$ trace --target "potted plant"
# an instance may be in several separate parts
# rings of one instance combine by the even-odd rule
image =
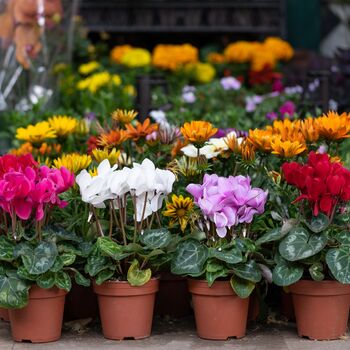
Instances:
[[[159,283],[156,272],[160,263],[168,261],[167,247],[172,245],[173,237],[167,229],[162,228],[161,218],[158,212],[161,209],[164,197],[171,192],[175,177],[172,172],[155,168],[153,162],[146,158],[141,164],[134,163],[132,168],[126,167],[117,171],[117,165],[111,166],[107,159],[99,164],[96,176],[91,176],[85,169],[78,175],[76,180],[80,188],[83,201],[90,204],[93,218],[99,234],[91,254],[88,258],[85,270],[94,280],[94,289],[98,297],[99,307],[102,326],[104,336],[109,339],[123,339],[128,338],[141,339],[149,336],[151,332],[152,320],[155,297]]]
[[[0,158],[0,193],[1,221],[0,250],[0,306],[9,309],[9,313],[13,338],[17,341],[46,342],[57,340],[61,334],[65,295],[71,288],[71,276],[74,275],[76,282],[87,286],[90,282],[72,265],[79,256],[87,256],[91,247],[80,238],[55,225],[55,221],[52,212],[56,207],[61,208],[65,207],[67,203],[61,200],[59,196],[74,184],[74,176],[66,168],[51,169],[46,166],[39,166],[29,154],[24,156],[6,155]]]
[[[282,164],[283,174],[287,184],[295,190],[297,196],[292,203],[299,203],[298,211],[292,208],[295,216],[284,221],[283,226],[272,230],[260,238],[260,242],[277,242],[277,250],[275,256],[276,264],[273,271],[273,282],[280,286],[287,286],[292,295],[299,336],[305,336],[317,340],[337,339],[346,332],[349,314],[350,298],[350,247],[349,233],[350,171],[343,167],[341,163],[334,161],[326,154],[318,154],[310,152],[306,165],[295,162]]]
[[[187,186],[187,191],[193,195],[195,204],[200,208],[201,216],[197,222],[199,231],[184,238],[178,245],[171,266],[171,271],[175,274],[188,276],[189,289],[192,294],[198,336],[207,339],[219,339],[223,340],[229,337],[235,337],[239,338],[245,335],[249,301],[249,296],[262,277],[261,268],[254,258],[255,246],[249,227],[254,215],[263,213],[267,195],[261,188],[252,188],[249,177],[239,176],[220,177],[215,174],[211,175],[205,174],[202,184],[191,184]]]

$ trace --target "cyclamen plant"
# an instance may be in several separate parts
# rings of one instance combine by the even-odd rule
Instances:
[[[55,207],[63,208],[68,204],[58,196],[68,190],[74,183],[74,175],[64,168],[56,169],[51,169],[46,166],[40,166],[36,163],[31,155],[17,157],[13,155],[0,156],[0,206],[1,210],[0,245],[0,306],[10,308],[20,308],[26,306],[28,299],[28,292],[33,283],[43,288],[57,287],[69,291],[71,287],[71,274],[75,276],[76,282],[83,285],[89,285],[89,281],[76,269],[72,265],[78,256],[87,256],[89,248],[80,238],[73,234],[66,232],[63,228],[56,226],[51,214]]]
[[[200,209],[202,217],[197,221],[200,233],[190,235],[180,242],[175,253],[171,268],[172,272],[176,274],[206,279],[210,287],[218,279],[229,279],[233,290],[242,298],[248,297],[262,277],[263,264],[259,265],[253,258],[255,247],[249,225],[253,220],[254,215],[263,213],[268,193],[259,188],[252,188],[249,177],[239,176],[223,177],[205,174],[202,184],[191,184],[187,186],[187,191],[193,195],[195,203]]]
[[[99,235],[92,253],[89,257],[85,269],[95,280],[98,285],[108,280],[127,280],[131,286],[141,286],[149,281],[160,260],[165,262],[169,258],[165,251],[174,238],[169,231],[161,226],[161,218],[158,212],[162,207],[164,198],[172,191],[172,187],[176,176],[170,171],[156,168],[152,161],[146,159],[140,164],[134,163],[132,168],[126,167],[117,171],[117,164],[111,167],[108,160],[101,161],[97,169],[97,176],[92,176],[85,169],[78,175],[76,181],[79,186],[83,202],[90,203],[91,213],[94,217]],[[107,207],[109,210],[100,210]]]

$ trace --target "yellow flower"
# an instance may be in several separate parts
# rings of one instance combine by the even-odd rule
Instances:
[[[97,167],[93,167],[93,168],[88,170],[89,174],[93,177],[94,177],[98,175],[97,171]]]
[[[211,123],[204,121],[192,121],[190,122],[186,122],[181,128],[181,132],[185,139],[186,140],[193,143],[198,144],[202,144],[206,141],[216,133],[218,129],[213,127]]]
[[[66,168],[75,174],[86,168],[90,165],[92,161],[91,156],[87,155],[81,155],[77,153],[74,153],[70,154],[66,154],[61,157],[54,160],[53,163],[53,167],[60,169],[62,166]]]
[[[124,86],[123,90],[127,95],[132,96],[136,96],[136,90],[134,86],[130,84]]]
[[[120,123],[127,124],[134,120],[138,113],[133,110],[126,110],[118,109],[113,112],[112,113],[112,119]]]
[[[198,49],[190,44],[174,45],[167,45],[159,44],[154,48],[152,58],[152,62],[155,67],[163,69],[171,70],[175,70],[186,64],[192,63],[196,63],[198,60]]]
[[[60,63],[55,64],[55,66],[53,68],[53,72],[54,74],[58,74],[64,71],[68,68],[68,65],[65,63],[60,62]]]
[[[274,136],[273,136],[271,131],[269,130],[253,129],[255,130],[249,130],[249,134],[248,139],[251,143],[257,150],[269,153],[271,150],[271,143],[273,139]]]
[[[55,131],[46,120],[33,125],[29,125],[25,128],[18,128],[16,132],[16,138],[20,140],[22,140],[36,144],[40,144],[41,143],[45,140],[47,139],[51,139],[56,137],[56,133]]]
[[[210,64],[208,63],[196,63],[194,66],[195,79],[199,82],[202,83],[207,83],[211,82],[214,78],[216,74],[215,68]]]
[[[110,83],[111,79],[111,75],[107,72],[105,71],[103,72],[97,73],[90,76],[78,82],[77,87],[80,90],[88,90],[92,93],[96,93],[101,87],[105,86]]]
[[[311,117],[310,117],[300,122],[301,123],[300,128],[303,135],[303,136],[307,142],[314,142],[318,141],[319,137],[319,132],[317,124],[315,119]]]
[[[78,120],[72,117],[66,116],[58,115],[52,117],[48,119],[48,121],[50,125],[55,132],[58,137],[64,137],[69,135],[70,134],[74,133],[78,125]]]
[[[126,66],[130,68],[144,67],[150,65],[151,61],[151,55],[149,51],[145,49],[139,48],[133,48],[125,53],[122,57],[121,59],[121,63]]]
[[[95,61],[91,61],[91,62],[84,64],[80,65],[79,68],[79,73],[83,75],[87,75],[93,72],[99,68],[100,66],[100,64],[99,63]]]
[[[172,226],[178,223],[182,232],[184,232],[188,223],[191,218],[191,213],[192,215],[194,205],[193,200],[189,197],[183,197],[182,195],[178,196],[173,194],[170,202],[166,202],[166,210],[162,212],[164,216],[171,218],[169,225]]]
[[[273,52],[268,49],[261,47],[253,51],[251,59],[251,69],[256,72],[260,71],[267,67],[273,69],[277,63],[277,59]]]
[[[227,46],[224,51],[224,54],[226,61],[231,62],[243,63],[250,62],[251,59],[254,53],[257,49],[261,47],[261,44],[257,42],[239,41],[232,43]]]
[[[114,74],[113,76],[112,74],[111,80],[112,78],[112,83],[117,86],[121,85],[122,81],[120,76],[116,74]]]
[[[75,133],[81,135],[85,135],[89,133],[90,127],[90,122],[88,120],[84,119],[80,119],[78,122],[77,126],[75,130]]]
[[[116,46],[111,50],[110,55],[110,59],[114,62],[120,64],[123,56],[126,53],[132,49],[132,46],[128,45],[119,45],[121,46]]]
[[[339,140],[345,138],[350,138],[350,113],[348,114],[344,112],[340,115],[332,110],[320,117],[316,118],[315,122],[317,126],[320,136],[327,140]]]
[[[272,152],[270,153],[277,155],[281,157],[288,158],[293,157],[307,151],[307,148],[305,144],[298,141],[289,141],[291,140],[282,141],[280,137],[276,137],[272,140],[271,144]]]
[[[119,149],[117,152],[116,148],[113,148],[110,152],[108,148],[104,148],[103,150],[101,149],[96,149],[92,150],[92,154],[95,160],[99,163],[106,159],[108,159],[111,165],[112,165],[116,164],[118,159],[119,159],[120,153]]]
[[[264,48],[265,48],[273,53],[277,60],[289,60],[293,57],[294,53],[294,51],[291,45],[287,42],[277,37],[270,37],[266,38],[263,44]]]

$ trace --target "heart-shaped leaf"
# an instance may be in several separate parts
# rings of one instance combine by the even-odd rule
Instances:
[[[210,257],[214,257],[219,260],[223,261],[229,264],[236,264],[242,261],[243,260],[242,253],[238,248],[234,247],[229,250],[220,250],[216,248],[210,248],[209,251],[209,255]]]
[[[326,262],[330,270],[335,278],[340,282],[344,284],[350,284],[350,246],[345,245],[338,248],[334,248],[329,250],[326,255]]]
[[[9,276],[1,275],[0,278],[0,307],[9,308],[22,308],[27,305],[28,299],[28,291],[30,287],[30,284],[28,284],[23,280],[17,277],[13,276]]]
[[[259,245],[269,242],[277,241],[278,240],[282,239],[285,235],[286,234],[282,234],[281,229],[282,228],[274,228],[269,231],[262,236],[257,239],[256,244]]]
[[[328,216],[322,213],[319,213],[318,216],[313,216],[310,223],[306,222],[306,224],[309,228],[309,229],[315,233],[319,233],[323,231],[329,226],[330,222]]]
[[[238,296],[243,299],[249,297],[255,287],[255,283],[241,278],[235,275],[233,275],[230,280],[231,287]]]
[[[300,280],[303,274],[303,268],[295,263],[290,262],[280,259],[276,266],[275,267],[272,274],[272,278],[274,283],[279,286],[288,286]]]
[[[289,234],[283,239],[279,245],[279,252],[283,258],[290,261],[294,261],[301,260],[307,258],[316,254],[320,251],[326,246],[328,238],[326,232],[319,234],[311,234],[305,229],[301,227],[298,227],[291,230]]]
[[[253,260],[249,260],[248,262],[235,265],[232,269],[237,276],[241,278],[255,283],[260,281],[262,277],[262,275],[259,267],[257,263]]]
[[[47,289],[52,288],[55,284],[56,280],[55,279],[55,275],[53,272],[49,271],[44,274],[40,275],[36,280],[37,285],[42,288]]]
[[[75,282],[79,285],[87,287],[89,287],[91,283],[90,281],[91,280],[87,278],[81,273],[77,270],[74,269],[75,275]]]
[[[111,263],[109,258],[104,256],[98,255],[90,255],[87,260],[87,262],[85,266],[85,272],[89,274],[89,275],[93,277],[99,273],[101,271],[109,267],[109,266],[113,266]]]
[[[4,235],[0,235],[0,260],[9,262],[14,260],[14,252],[15,244],[11,241],[5,236]]]
[[[110,269],[107,269],[100,272],[96,275],[95,281],[97,285],[99,285],[110,279],[111,279],[114,274],[115,271]]]
[[[152,276],[152,272],[149,268],[144,270],[140,269],[139,264],[139,262],[135,259],[132,263],[128,270],[127,277],[128,283],[132,286],[141,286],[145,284],[150,280]]]
[[[309,267],[309,272],[313,280],[317,281],[321,281],[323,280],[325,276],[323,272],[323,266],[320,262],[316,262],[318,263],[315,263]]]
[[[165,228],[162,228],[158,229],[147,229],[142,232],[140,236],[140,242],[146,246],[150,249],[159,249],[164,248],[168,246],[172,239],[172,236],[169,230]]]
[[[60,271],[60,272],[55,273],[55,284],[58,288],[63,289],[67,291],[70,291],[71,287],[71,279],[69,275],[65,272],[64,271]]]

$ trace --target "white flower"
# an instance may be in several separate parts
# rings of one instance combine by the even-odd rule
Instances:
[[[167,120],[166,113],[164,111],[160,110],[154,110],[149,113],[149,114],[158,124],[165,125],[169,125],[168,121]]]
[[[125,167],[121,170],[115,171],[110,177],[109,179],[108,186],[109,187],[111,192],[117,196],[120,197],[129,192],[130,188],[127,181],[131,171],[131,169],[127,167]]]
[[[199,156],[198,148],[197,148],[192,144],[190,144],[186,146],[181,148],[181,150],[186,156],[194,158]]]
[[[134,163],[128,178],[127,177],[127,182],[130,189],[137,197],[142,193],[154,190],[155,168],[154,163],[150,160],[146,158],[141,164],[137,163]]]

